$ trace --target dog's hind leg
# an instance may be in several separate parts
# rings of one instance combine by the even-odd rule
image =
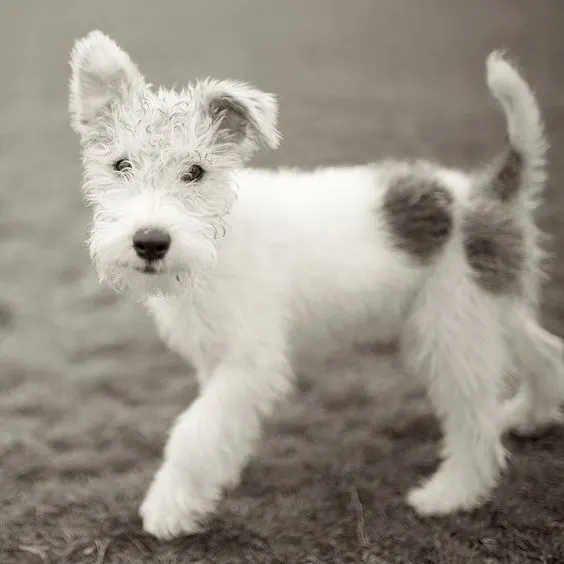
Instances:
[[[510,322],[507,332],[507,346],[511,353],[515,371],[521,379],[520,387],[515,395],[504,404],[504,428],[525,436],[538,434],[553,423],[562,422],[563,418],[560,405],[564,403],[564,345],[561,339],[542,327],[533,314],[521,305],[509,318]]]
[[[445,514],[461,510],[471,510],[485,500],[494,486],[505,463],[506,454],[501,442],[502,429],[500,424],[501,412],[498,396],[498,390],[506,361],[502,329],[499,319],[501,306],[499,298],[487,293],[473,283],[455,240],[435,267],[414,301],[402,335],[401,354],[406,369],[423,380],[427,386],[430,399],[441,422],[444,435],[441,464],[435,474],[425,483],[408,494],[407,502],[421,514]]]

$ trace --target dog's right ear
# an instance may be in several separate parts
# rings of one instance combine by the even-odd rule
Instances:
[[[82,136],[89,135],[95,130],[98,120],[104,117],[112,106],[125,101],[132,94],[141,90],[145,85],[143,77],[128,55],[112,40],[100,31],[93,31],[75,43],[70,56],[71,73],[69,109],[73,129]]]

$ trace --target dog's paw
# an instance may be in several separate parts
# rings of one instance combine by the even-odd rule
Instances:
[[[419,515],[426,516],[435,516],[445,515],[461,511],[469,511],[475,508],[481,504],[482,498],[466,491],[460,482],[457,487],[451,480],[446,480],[441,476],[432,478],[427,483],[410,491],[407,496],[406,501]]]
[[[519,391],[515,396],[504,403],[503,418],[504,430],[509,431],[521,437],[536,437],[543,434],[546,430],[552,426],[564,423],[564,414],[558,405],[545,406],[540,408],[530,405],[530,401],[527,395],[523,391]]]
[[[182,479],[182,475],[163,466],[157,473],[138,512],[142,518],[144,531],[162,540],[169,540],[181,536],[195,534],[205,529],[202,524],[205,516],[213,510],[213,504],[204,499],[193,490],[186,479]]]

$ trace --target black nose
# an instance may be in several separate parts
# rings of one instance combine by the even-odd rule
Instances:
[[[170,235],[164,230],[152,228],[137,230],[133,237],[133,246],[138,256],[148,261],[155,261],[164,257],[170,247],[171,239]]]

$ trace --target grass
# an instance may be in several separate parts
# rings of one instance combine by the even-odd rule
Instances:
[[[284,145],[277,153],[260,156],[256,164],[309,166],[373,160],[387,155],[436,157],[458,166],[471,167],[490,157],[503,140],[503,122],[484,86],[483,59],[491,49],[507,45],[518,57],[537,90],[546,116],[551,143],[551,177],[540,222],[554,237],[553,277],[544,294],[547,327],[564,337],[564,259],[557,253],[564,240],[563,206],[564,152],[564,45],[559,24],[564,12],[560,0],[477,0],[473,2],[389,0],[252,2],[143,2],[49,3],[26,0],[4,6],[0,37],[0,208],[0,563],[158,563],[350,563],[555,563],[564,561],[564,432],[559,428],[534,441],[507,439],[514,458],[491,502],[475,513],[440,519],[419,519],[402,502],[407,489],[435,468],[439,430],[420,387],[397,371],[390,358],[364,351],[325,366],[312,366],[300,375],[296,395],[268,425],[259,452],[246,471],[241,486],[227,496],[207,534],[163,544],[143,534],[137,508],[159,461],[169,425],[197,393],[190,370],[159,342],[149,320],[138,307],[97,285],[83,243],[88,217],[80,202],[78,144],[66,122],[67,55],[74,39],[97,27],[115,36],[156,84],[209,75],[246,79],[279,94]]]

